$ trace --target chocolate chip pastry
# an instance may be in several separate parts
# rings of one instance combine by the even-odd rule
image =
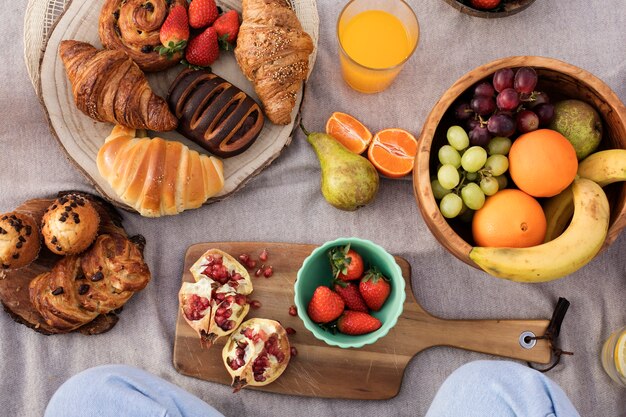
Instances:
[[[150,272],[138,247],[125,237],[118,234],[101,234],[92,247],[82,256],[67,256],[60,260],[50,272],[43,273],[32,280],[29,286],[29,294],[32,304],[48,324],[62,332],[71,331],[93,320],[99,315],[108,313],[123,306],[132,295],[146,286],[151,278]]]
[[[213,154],[225,158],[240,154],[250,147],[259,135],[264,125],[264,117],[259,105],[240,89],[215,74],[205,70],[187,70],[181,72],[171,85],[167,99],[170,109],[179,120],[178,132],[201,146]]]
[[[27,266],[37,258],[40,248],[40,236],[38,227],[34,219],[28,215],[17,212],[12,212],[0,215],[0,266],[4,269],[10,268],[15,269]]]

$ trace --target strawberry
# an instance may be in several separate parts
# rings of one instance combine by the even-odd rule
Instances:
[[[329,288],[324,286],[317,287],[309,304],[307,310],[308,314],[312,321],[319,323],[327,323],[332,321],[339,317],[344,310],[345,305],[343,299]]]
[[[501,0],[471,0],[471,4],[473,8],[484,10],[488,10],[493,9],[501,4]]]
[[[229,44],[232,44],[236,41],[240,26],[238,13],[235,10],[231,10],[221,15],[214,23],[213,26],[217,33],[220,40],[225,42],[223,49],[229,50],[233,47]]]
[[[382,324],[378,319],[366,313],[358,311],[345,311],[343,315],[339,319],[337,323],[337,329],[342,333],[350,335],[359,335],[372,332],[380,328]]]
[[[368,308],[363,298],[360,293],[357,285],[351,282],[337,281],[334,286],[335,291],[344,301],[347,309],[355,311],[368,312]]]
[[[361,279],[364,269],[363,258],[355,251],[351,249],[349,244],[345,246],[333,248],[329,253],[332,268],[334,277],[346,281]]]
[[[372,310],[376,311],[380,310],[383,305],[390,294],[391,288],[387,278],[383,276],[381,272],[376,267],[372,267],[361,280],[359,286],[360,292],[368,307]]]
[[[186,51],[185,57],[188,64],[198,67],[209,67],[219,56],[219,46],[216,32],[211,26],[199,35],[190,41]]]
[[[187,12],[186,8],[181,5],[175,5],[170,11],[160,30],[160,40],[163,46],[158,46],[154,49],[161,55],[165,55],[169,60],[174,53],[181,51],[186,47],[189,36],[189,30]]]
[[[218,17],[218,11],[215,0],[192,0],[189,6],[189,25],[193,28],[197,29],[204,28],[211,25]]]

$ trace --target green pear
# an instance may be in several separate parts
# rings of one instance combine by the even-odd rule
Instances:
[[[377,193],[379,185],[379,176],[377,171],[369,160],[352,152],[331,136],[325,133],[309,133],[301,126],[307,136],[307,140],[313,147],[320,162],[321,170],[321,191],[324,197],[330,204],[339,209],[349,211],[353,211],[371,202]]]
[[[578,160],[581,160],[591,153],[596,150],[602,138],[603,128],[601,119],[596,110],[588,104],[579,100],[564,100],[555,104],[554,114],[554,118],[550,125],[550,129],[556,130],[564,136],[574,146]]]

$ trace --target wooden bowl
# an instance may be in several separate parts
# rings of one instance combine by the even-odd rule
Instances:
[[[553,102],[566,98],[579,99],[588,103],[597,110],[603,121],[604,131],[600,149],[622,148],[626,150],[626,108],[613,91],[604,83],[589,72],[555,59],[532,56],[520,56],[499,59],[476,68],[460,78],[447,90],[428,116],[418,139],[418,151],[413,172],[414,191],[419,208],[427,226],[442,245],[459,259],[472,266],[478,267],[469,257],[473,242],[470,225],[457,220],[448,222],[441,214],[431,188],[431,174],[437,167],[437,151],[431,156],[431,148],[437,150],[447,142],[446,133],[448,128],[456,123],[452,114],[448,110],[459,98],[478,82],[488,78],[497,70],[508,67],[513,68],[525,66],[534,67],[538,74],[539,80],[536,90],[545,91]],[[618,182],[604,188],[610,203],[611,215],[608,232],[603,249],[612,243],[626,225],[626,182]]]
[[[513,0],[503,5],[503,10],[497,12],[481,10],[476,9],[462,3],[457,0],[446,0],[444,1],[463,13],[476,17],[487,18],[497,18],[510,16],[520,12],[530,6],[536,0]]]

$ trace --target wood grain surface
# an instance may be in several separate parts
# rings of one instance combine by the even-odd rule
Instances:
[[[76,108],[71,87],[57,49],[62,39],[73,39],[88,42],[99,48],[102,48],[97,31],[100,7],[93,7],[92,1],[72,0],[56,23],[44,48],[40,69],[40,89],[41,99],[51,131],[72,163],[86,176],[101,195],[117,206],[130,211],[135,211],[122,201],[97,169],[96,158],[100,147],[113,128],[112,124],[96,122]],[[304,92],[304,85],[297,96],[291,123],[285,126],[275,125],[268,121],[252,146],[241,154],[224,160],[225,187],[215,196],[210,198],[207,203],[218,201],[227,197],[242,187],[252,178],[273,162],[290,142],[299,120],[299,111]],[[225,51],[211,67],[214,72],[238,87],[259,102],[253,87],[240,70],[232,53]],[[314,65],[317,49],[319,19],[315,0],[293,1],[295,10],[304,28],[312,37],[315,48],[309,59],[310,70]],[[151,87],[156,94],[165,97],[172,81],[184,67],[179,65],[169,70],[146,75]],[[206,151],[177,132],[150,133],[150,137],[158,136],[170,140],[177,140],[202,154]],[[226,9],[241,10],[241,0],[224,0],[216,2]]]
[[[420,210],[426,224],[438,241],[457,258],[472,266],[478,267],[468,256],[473,244],[470,226],[457,220],[449,222],[441,214],[432,192],[430,175],[435,169],[438,162],[436,150],[446,143],[446,131],[457,122],[448,110],[457,100],[467,95],[470,88],[480,81],[489,77],[496,71],[503,68],[516,68],[524,66],[533,66],[539,75],[537,90],[547,92],[553,103],[563,99],[577,99],[587,102],[597,110],[602,119],[604,131],[600,149],[626,148],[626,108],[613,91],[603,82],[587,71],[555,59],[533,56],[519,56],[499,59],[476,68],[459,79],[448,89],[437,103],[427,118],[418,139],[418,147],[413,174],[414,193]],[[602,249],[606,248],[615,240],[626,225],[626,183],[618,182],[604,188],[609,200],[611,213],[609,230]]]
[[[402,315],[389,334],[375,343],[358,349],[344,349],[327,345],[313,336],[298,318],[288,315],[289,307],[294,304],[293,286],[297,272],[304,260],[316,246],[304,244],[257,242],[215,242],[195,244],[189,248],[185,257],[182,281],[194,282],[189,268],[209,248],[220,249],[236,257],[243,252],[255,257],[266,247],[270,253],[268,263],[275,269],[272,278],[252,277],[254,290],[248,299],[261,301],[260,309],[251,309],[247,318],[260,317],[278,320],[285,327],[293,327],[297,334],[290,336],[291,345],[297,347],[298,355],[292,359],[286,371],[277,381],[264,387],[246,388],[286,394],[325,398],[368,399],[386,399],[394,397],[399,391],[407,363],[419,352],[430,347],[440,345],[450,346],[507,357],[548,364],[551,355],[549,344],[541,339],[533,349],[523,349],[518,342],[522,331],[531,331],[537,335],[543,335],[549,320],[443,320],[428,314],[414,298],[411,287],[411,267],[405,259],[396,256],[407,284],[407,297]],[[209,381],[230,385],[231,379],[222,361],[221,354],[226,338],[219,339],[211,349],[202,350],[198,336],[185,321],[179,310],[176,328],[173,361],[176,370],[182,374]]]
[[[51,252],[42,241],[41,250],[37,259],[28,266],[15,270],[0,270],[0,300],[6,312],[16,321],[34,329],[38,332],[46,335],[64,333],[48,325],[30,302],[29,293],[29,284],[31,280],[41,273],[48,272],[62,257]],[[121,218],[112,206],[100,198],[83,192],[75,192],[90,199],[100,216],[100,226],[97,234],[114,232],[127,236],[121,224]],[[75,331],[88,335],[104,333],[112,328],[118,321],[118,315],[114,312],[105,315],[101,315],[91,322],[82,326]],[[31,215],[35,220],[37,224],[41,224],[41,220],[47,207],[54,201],[55,197],[28,200],[14,210]],[[60,192],[56,197],[60,197],[71,192]]]

